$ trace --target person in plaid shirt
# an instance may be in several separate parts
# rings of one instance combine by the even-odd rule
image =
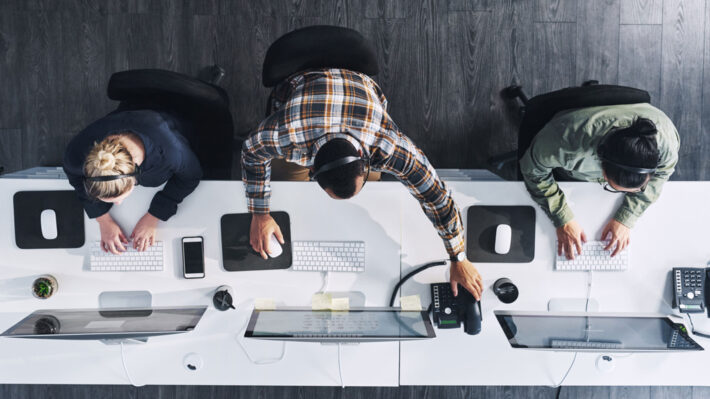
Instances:
[[[465,258],[462,219],[450,193],[424,154],[393,122],[386,111],[387,101],[378,85],[368,75],[344,69],[315,69],[297,73],[278,84],[270,95],[271,113],[244,142],[241,155],[242,177],[246,190],[248,209],[252,216],[250,231],[250,245],[266,259],[269,239],[273,233],[283,244],[281,231],[269,213],[271,163],[272,159],[282,159],[317,171],[316,181],[333,199],[347,199],[357,194],[364,185],[370,169],[391,174],[403,183],[419,202],[424,212],[437,230],[452,261],[450,275],[454,295],[458,292],[457,282],[479,299],[483,288],[481,276],[471,262]],[[337,160],[350,156],[348,163],[328,170]]]

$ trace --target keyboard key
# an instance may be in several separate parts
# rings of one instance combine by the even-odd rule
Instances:
[[[91,245],[90,262],[90,271],[162,271],[164,260],[163,241],[158,241],[152,246],[148,247],[145,252],[140,252],[134,249],[130,244],[126,246],[126,251],[119,255],[101,251],[100,241],[96,241]]]
[[[365,243],[361,241],[296,241],[292,242],[293,254],[292,270],[301,271],[329,271],[360,272],[364,271],[365,261]]]
[[[605,241],[590,241],[583,244],[581,255],[575,254],[575,259],[571,260],[567,259],[566,255],[557,255],[555,269],[559,271],[582,271],[589,270],[612,271],[620,271],[627,270],[629,266],[629,248],[625,249],[614,257],[611,257],[612,250],[604,250],[607,244]]]

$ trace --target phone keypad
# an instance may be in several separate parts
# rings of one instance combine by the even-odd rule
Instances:
[[[677,301],[677,305],[682,312],[702,312],[704,309],[704,295],[705,275],[706,273],[704,268],[676,268],[673,270],[675,287]]]

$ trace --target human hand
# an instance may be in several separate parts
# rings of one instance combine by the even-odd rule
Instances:
[[[608,240],[608,243],[604,250],[610,250],[616,244],[614,251],[611,255],[612,257],[616,255],[626,248],[630,243],[630,229],[615,219],[611,219],[604,228],[601,235],[601,240]]]
[[[277,240],[283,245],[284,241],[280,228],[270,214],[252,214],[252,218],[250,228],[250,244],[255,251],[261,255],[263,259],[268,259],[269,241],[272,234],[276,236]]]
[[[127,244],[128,241],[121,229],[108,213],[105,214],[95,219],[99,223],[101,239],[101,249],[105,252],[110,252],[117,255],[126,250],[123,244]]]
[[[130,238],[133,240],[133,247],[139,251],[145,251],[148,247],[153,245],[155,240],[157,227],[159,219],[147,212],[138,222],[134,228]]]
[[[574,220],[572,220],[562,226],[557,228],[558,255],[566,254],[567,259],[573,260],[575,256],[574,249],[576,246],[577,254],[582,254],[582,243],[586,243],[587,241],[586,235],[580,225]]]
[[[468,291],[478,300],[480,300],[483,289],[482,279],[479,273],[472,263],[468,260],[462,261],[454,261],[451,263],[450,274],[450,280],[452,291],[454,296],[458,296],[458,286],[459,284]]]

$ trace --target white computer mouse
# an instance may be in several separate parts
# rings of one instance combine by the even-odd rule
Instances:
[[[40,218],[41,220],[41,230],[43,237],[47,240],[52,240],[57,238],[57,229],[56,212],[51,209],[46,209],[41,212]]]
[[[496,227],[495,244],[495,252],[502,255],[506,254],[509,252],[511,244],[511,234],[512,232],[510,226],[506,224],[501,224]]]
[[[276,234],[272,234],[268,246],[267,253],[271,258],[275,258],[281,255],[283,251],[281,245],[275,235]]]

